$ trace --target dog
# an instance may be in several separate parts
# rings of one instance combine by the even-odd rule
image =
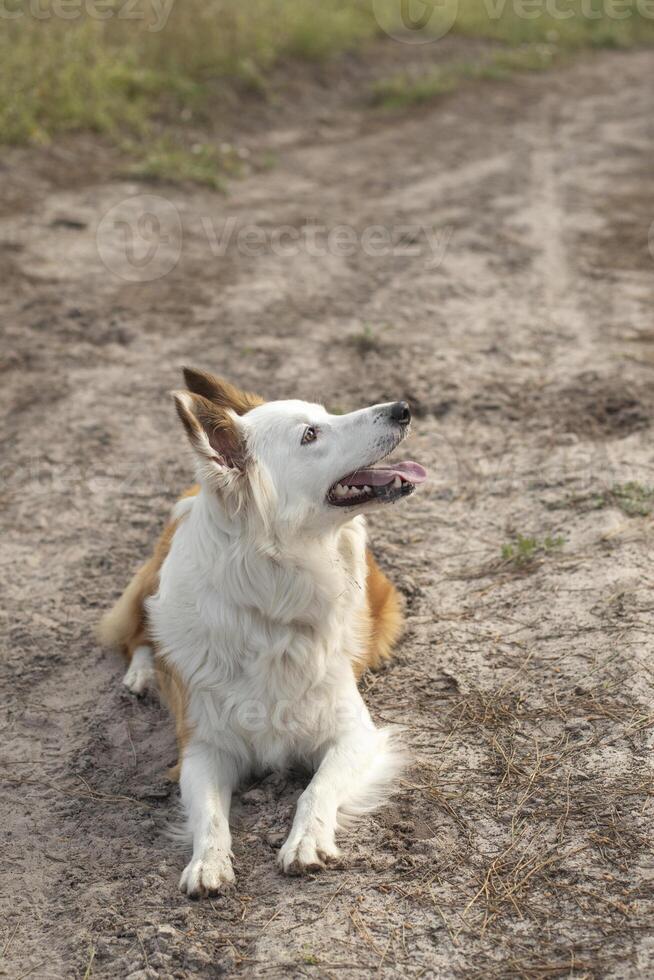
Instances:
[[[315,774],[298,801],[290,834],[277,855],[282,871],[292,874],[315,871],[339,857],[335,831],[384,802],[396,787],[404,762],[404,749],[390,730],[374,726],[356,683],[366,668],[375,668],[388,658],[402,628],[401,599],[366,547],[365,511],[408,497],[427,475],[415,462],[380,464],[408,434],[412,414],[404,401],[377,405],[347,414],[332,415],[319,405],[296,400],[265,402],[206,372],[184,369],[187,389],[172,393],[193,452],[198,483],[179,500],[150,560],[138,571],[115,606],[103,618],[98,634],[103,644],[122,649],[130,663],[123,683],[137,696],[156,683],[175,720],[179,757],[173,775],[179,779],[187,835],[192,843],[192,857],[181,876],[180,889],[190,897],[210,896],[234,881],[228,813],[233,790],[247,776],[302,763]]]

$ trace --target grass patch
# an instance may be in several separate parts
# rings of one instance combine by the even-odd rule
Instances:
[[[414,78],[407,74],[399,73],[387,79],[383,79],[374,85],[370,100],[373,105],[388,109],[394,109],[426,103],[455,89],[460,81],[470,77],[469,72],[472,66],[464,62],[457,62],[443,68],[432,71],[422,77]]]
[[[210,144],[197,143],[188,148],[169,136],[165,136],[149,144],[147,152],[129,168],[129,175],[138,179],[166,182],[191,182],[220,191],[225,189],[224,177],[237,175],[240,171],[240,162],[234,153],[223,153]],[[136,153],[135,147],[128,144],[127,150]]]
[[[450,849],[443,877],[459,873],[462,867],[474,868],[474,875],[457,888],[457,906],[446,905],[448,919],[460,944],[484,934],[501,936],[503,960],[489,958],[468,975],[479,980],[571,976],[575,974],[567,941],[560,945],[560,923],[566,921],[565,936],[580,934],[575,929],[596,929],[600,940],[583,951],[583,976],[603,976],[611,970],[588,963],[595,950],[604,950],[609,929],[615,938],[624,935],[625,922],[634,923],[640,910],[629,899],[643,888],[635,870],[649,848],[646,811],[653,790],[652,779],[639,772],[646,758],[646,735],[652,719],[642,705],[627,695],[629,670],[611,658],[582,677],[568,680],[549,672],[549,664],[534,651],[520,669],[538,676],[541,688],[507,681],[501,688],[443,695],[435,714],[434,730],[448,743],[454,733],[462,744],[482,750],[488,762],[472,791],[465,771],[457,764],[422,765],[422,790],[457,834],[459,845]],[[478,863],[479,850],[473,827],[480,824],[480,806],[500,829],[492,850]],[[597,766],[598,752],[608,761],[618,739],[634,740],[629,766]],[[538,949],[524,946],[524,922],[537,924]],[[443,892],[432,877],[424,893],[427,905]],[[507,950],[516,941],[516,951],[510,955],[514,972],[506,972]],[[559,918],[557,929],[544,928],[552,916]],[[642,912],[641,927],[647,928],[647,911]],[[616,953],[616,963],[625,955]]]
[[[371,100],[373,105],[393,109],[426,103],[457,88],[462,82],[486,79],[499,80],[510,77],[514,72],[538,71],[550,68],[558,52],[552,45],[535,44],[516,49],[507,49],[480,63],[469,61],[454,61],[415,78],[404,72],[377,83],[372,89]]]
[[[139,67],[131,51],[124,51],[120,59],[115,59],[94,24],[88,23],[65,35],[58,26],[50,31],[39,29],[31,22],[18,26],[3,24],[3,32],[0,36],[0,136],[3,142],[13,143],[45,141],[52,133],[82,129],[105,132],[119,125],[138,128],[146,118],[144,97],[147,90],[152,91],[153,79]]]
[[[603,0],[558,0],[557,5],[545,0],[444,0],[434,6],[433,16],[424,32],[425,37],[430,29],[437,38],[452,33],[494,40],[513,46],[545,43],[568,49],[597,48],[626,48],[640,44],[654,43],[654,19],[650,8],[640,0],[622,0],[617,4]],[[398,4],[382,13],[381,19],[387,28],[397,36]]]
[[[570,497],[564,501],[549,503],[547,509],[554,510],[571,508],[586,512],[613,506],[629,517],[643,517],[650,516],[654,510],[654,489],[645,486],[635,481],[631,481],[623,484],[616,484],[608,490]]]
[[[548,535],[541,539],[517,534],[513,539],[502,546],[501,555],[503,562],[519,566],[530,565],[537,559],[560,549],[565,544],[565,539],[561,536],[552,537]]]
[[[252,0],[186,0],[182,2],[105,0],[77,5],[41,0],[36,8],[30,0],[6,0],[0,35],[0,143],[42,142],[63,131],[88,130],[109,133],[141,130],[165,110],[177,124],[184,109],[184,121],[210,111],[226,85],[266,94],[270,69],[285,58],[324,60],[389,32],[397,36],[400,8],[395,0],[372,2],[368,0]],[[559,0],[556,9],[544,0],[449,0],[437,5],[428,28],[438,37],[449,32],[496,40],[517,48],[515,52],[502,52],[482,66],[465,64],[439,69],[425,78],[382,83],[376,97],[381,104],[405,105],[430,99],[466,79],[496,78],[513,71],[546,67],[556,50],[603,46],[620,47],[654,42],[654,18],[645,16],[644,0],[620,0],[619,11],[602,0]]]
[[[384,343],[369,324],[365,324],[360,331],[348,336],[344,341],[362,357],[364,357],[373,352],[381,352],[385,347]]]
[[[654,490],[635,482],[629,482],[624,484],[616,484],[608,494],[609,502],[615,505],[627,516],[650,516],[654,505]]]
[[[605,0],[563,0],[555,6],[544,0],[463,0],[459,5],[455,28],[459,33],[492,39],[514,45],[528,44],[542,41],[571,49],[606,47],[613,48],[626,48],[637,44],[654,42],[654,20],[639,0],[626,0],[617,7]]]
[[[319,5],[310,0],[249,0],[245,5],[233,0],[186,0],[168,5],[150,0],[138,0],[127,9],[121,0],[102,0],[103,20],[84,12],[95,6],[81,4],[64,20],[51,0],[40,0],[36,18],[29,0],[7,0],[6,8],[13,15],[3,19],[0,35],[0,143],[42,142],[58,132],[81,130],[110,132],[141,127],[161,111],[162,106],[183,107],[192,112],[216,99],[216,84],[228,82],[257,93],[265,91],[265,73],[283,57],[320,60],[361,43],[379,30],[369,4],[363,0],[324,0]]]
[[[462,568],[451,576],[454,580],[470,581],[497,576],[507,580],[532,574],[538,570],[547,559],[558,553],[565,543],[565,538],[560,535],[555,536],[547,535],[542,538],[517,533],[501,547],[500,556],[489,560],[478,566]]]

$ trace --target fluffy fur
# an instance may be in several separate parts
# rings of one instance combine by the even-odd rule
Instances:
[[[399,596],[366,549],[365,506],[330,507],[329,488],[346,474],[386,456],[406,434],[386,404],[335,418],[319,406],[296,401],[267,403],[203,372],[185,371],[189,391],[175,393],[176,407],[194,452],[198,483],[179,500],[150,560],[137,573],[99,628],[102,643],[123,649],[130,663],[124,682],[137,695],[155,680],[175,719],[179,752],[178,774],[193,854],[179,885],[189,896],[209,895],[233,880],[228,815],[232,791],[246,775],[302,762],[316,773],[298,802],[292,829],[277,858],[287,874],[313,869],[338,856],[336,827],[378,806],[395,787],[404,752],[388,730],[375,728],[356,684],[365,667],[377,667],[389,654],[402,626]]]

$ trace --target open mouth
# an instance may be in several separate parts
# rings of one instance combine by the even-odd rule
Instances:
[[[336,506],[358,506],[372,501],[393,502],[414,492],[416,486],[424,481],[427,475],[426,470],[418,463],[411,461],[405,461],[386,466],[378,466],[359,470],[344,477],[331,487],[327,499],[330,504]]]

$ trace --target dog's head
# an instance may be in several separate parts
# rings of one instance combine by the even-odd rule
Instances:
[[[208,374],[188,369],[184,372],[188,390],[174,393],[177,409],[199,461],[199,479],[223,497],[225,503],[233,512],[252,506],[269,526],[303,531],[335,526],[375,506],[391,503],[411,494],[427,475],[419,464],[409,461],[379,465],[408,434],[411,416],[408,404],[403,401],[377,405],[344,415],[330,415],[323,406],[295,400],[266,402]]]

